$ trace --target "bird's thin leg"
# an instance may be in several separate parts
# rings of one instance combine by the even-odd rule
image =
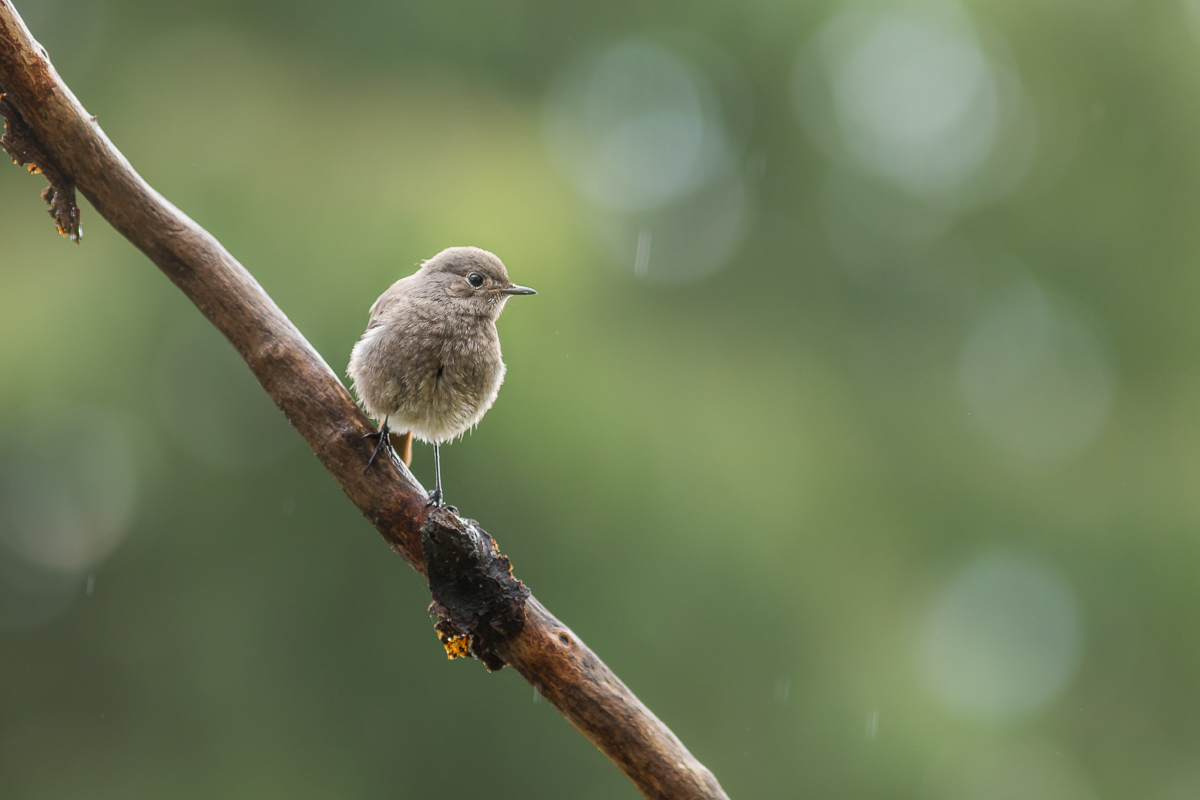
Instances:
[[[377,432],[365,434],[362,438],[370,438],[379,437],[379,441],[368,461],[364,473],[369,470],[374,461],[381,451],[387,451],[390,457],[394,455],[394,451],[391,445],[388,424],[386,415]]]
[[[439,506],[443,506],[443,497],[440,466],[440,456],[439,445],[435,443],[434,448],[435,478],[435,487],[433,491],[429,496],[428,505]]]

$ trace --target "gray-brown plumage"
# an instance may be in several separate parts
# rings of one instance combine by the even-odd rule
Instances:
[[[493,403],[506,373],[495,323],[510,296],[535,294],[534,290],[511,283],[503,263],[493,253],[474,247],[450,247],[422,264],[417,272],[392,284],[372,305],[368,327],[352,351],[348,373],[366,413],[381,421],[378,444],[367,468],[382,449],[390,449],[389,430],[410,431],[417,439],[434,444],[436,484],[430,502],[442,503],[439,445],[462,434],[478,423]]]

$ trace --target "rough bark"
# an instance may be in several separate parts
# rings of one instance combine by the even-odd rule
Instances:
[[[374,430],[334,373],[246,269],[207,232],[159,195],[139,176],[57,74],[42,47],[32,37],[9,0],[0,0],[0,82],[7,133],[2,144],[16,162],[31,165],[51,182],[44,195],[61,232],[78,241],[80,231],[74,189],[175,283],[236,348],[266,391],[352,501],[392,547],[429,581],[438,633],[451,656],[472,654],[493,670],[510,663],[583,734],[618,765],[646,797],[679,800],[727,798],[714,777],[577,636],[550,614],[511,573],[511,566],[482,528],[447,509],[429,510],[426,493],[401,461],[389,458],[364,471],[373,445],[362,437]]]

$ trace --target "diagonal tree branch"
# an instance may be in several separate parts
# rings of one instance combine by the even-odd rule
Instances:
[[[480,526],[444,509],[428,510],[425,491],[402,463],[392,460],[363,472],[371,447],[362,437],[373,430],[335,374],[246,269],[229,254],[216,239],[162,197],[139,176],[63,82],[9,0],[0,0],[0,90],[7,131],[2,144],[16,162],[32,164],[52,181],[46,196],[62,231],[78,239],[78,214],[72,189],[77,186],[98,212],[166,274],[237,349],[267,392],[353,502],[392,547],[429,581],[439,636],[451,657],[472,653],[493,670],[510,663],[582,733],[618,765],[646,797],[667,800],[728,800],[715,778],[578,637],[547,611],[511,573],[510,565]]]

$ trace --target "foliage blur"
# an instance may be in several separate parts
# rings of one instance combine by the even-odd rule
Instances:
[[[500,323],[510,377],[482,426],[443,452],[448,499],[491,531],[536,595],[588,642],[738,798],[1173,799],[1200,797],[1200,314],[1200,1],[1090,0],[770,2],[501,2],[17,0],[16,5],[77,95],[148,181],[216,236],[250,269],[340,375],[376,295],[445,245],[472,244],[493,250],[538,297],[513,300]],[[256,385],[234,352],[155,268],[85,204],[81,247],[58,238],[38,196],[42,178],[0,168],[0,735],[0,798],[635,798],[635,789],[515,674],[446,660],[426,614],[427,589],[360,517]],[[417,446],[415,474],[430,481],[430,450]]]

